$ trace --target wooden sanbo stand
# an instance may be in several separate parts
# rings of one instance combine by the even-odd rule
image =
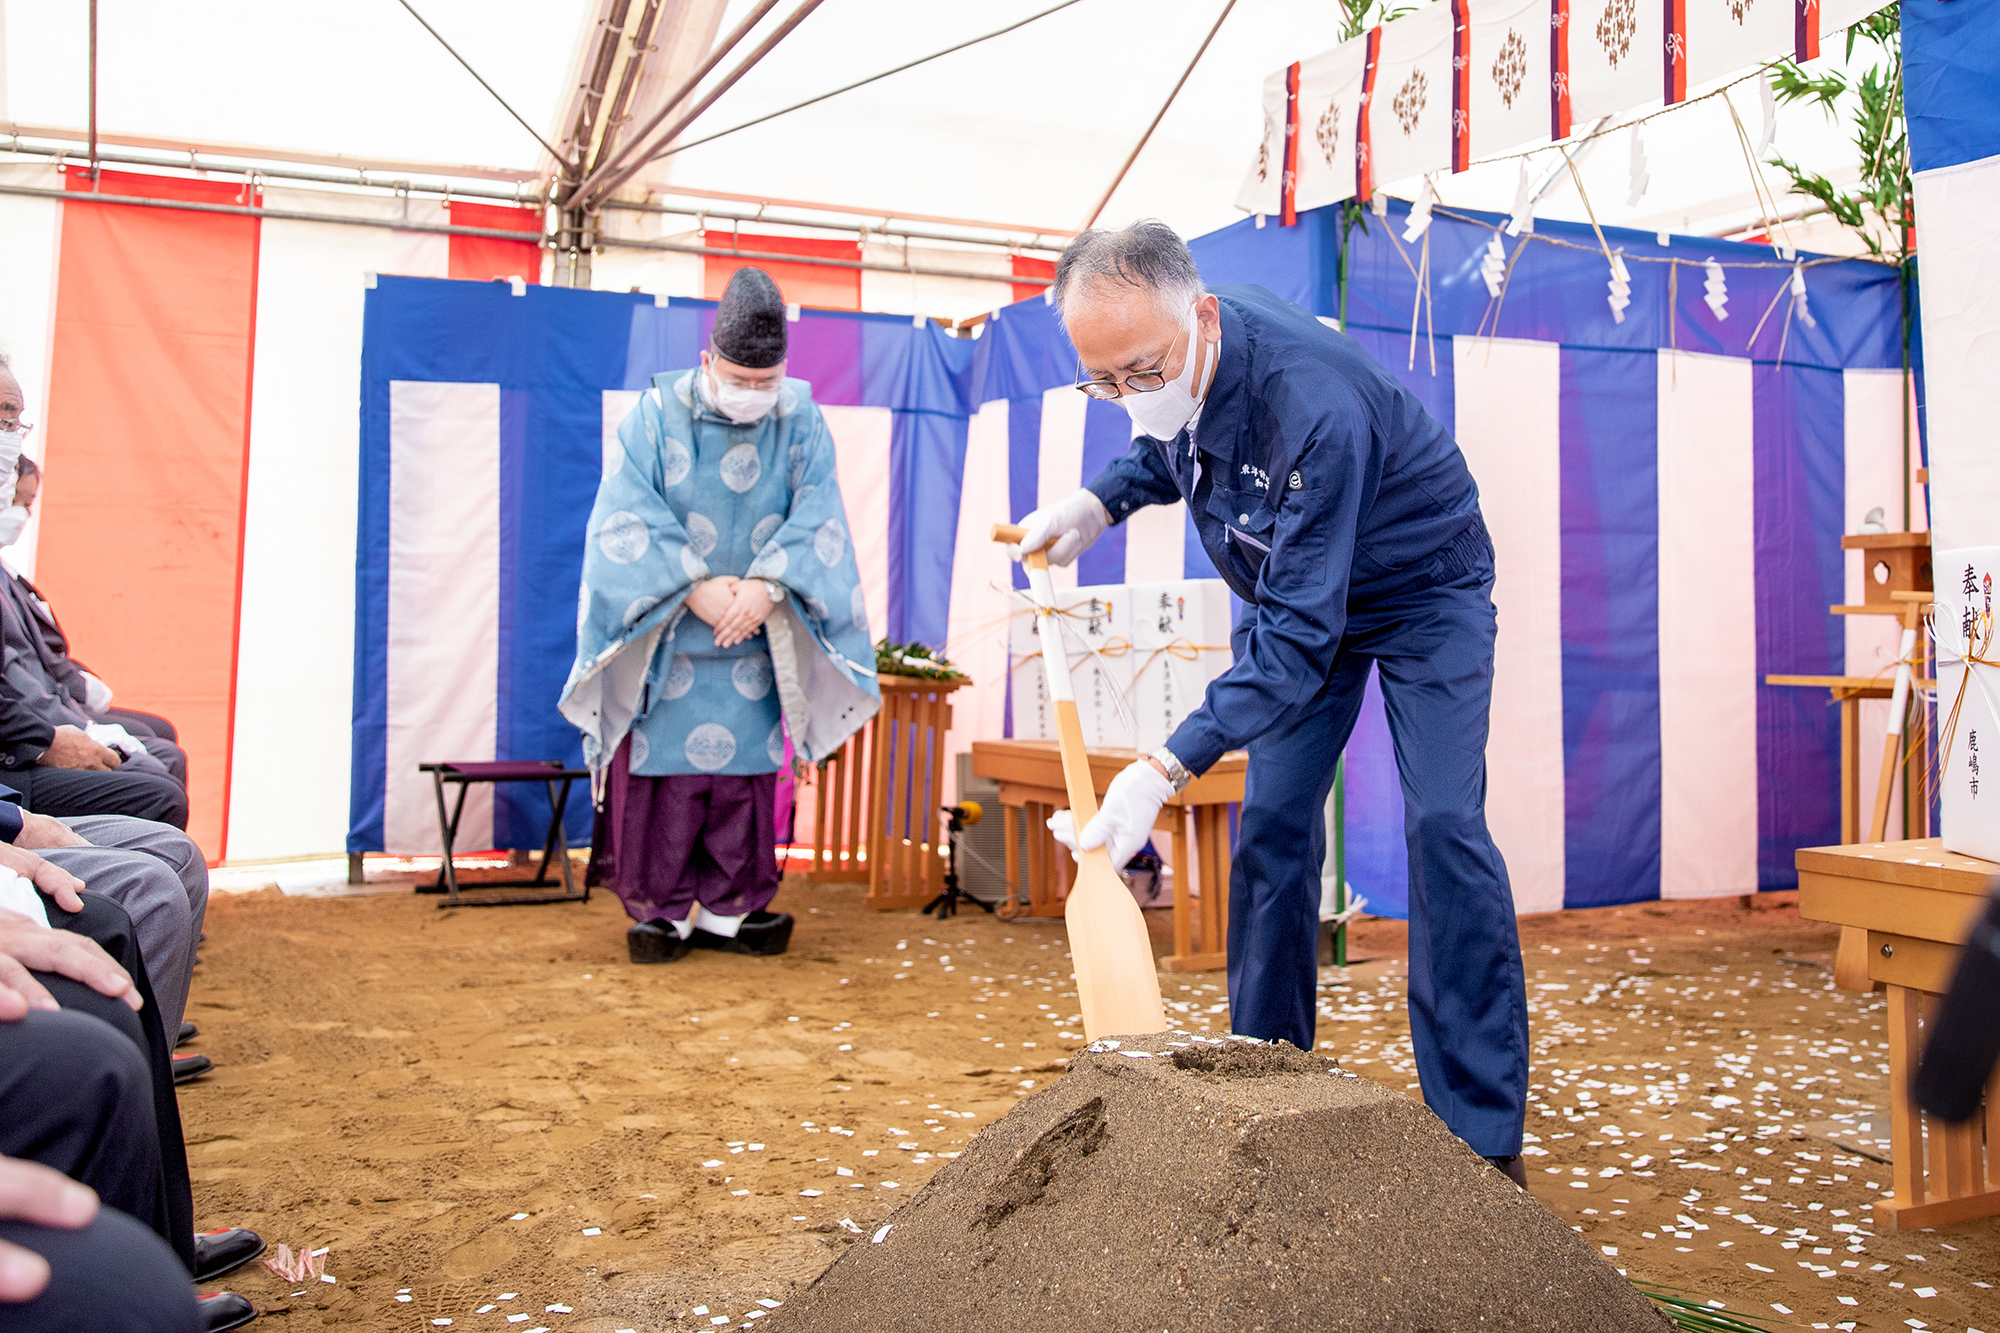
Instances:
[[[1156,968],[1143,914],[1103,848],[1078,853],[1075,879],[1067,899],[1065,916],[1085,1034],[1091,1041],[1105,1036],[1159,1032],[1166,1027]],[[1098,813],[1097,801],[1059,629],[1052,614],[1053,594],[1045,552],[1025,552],[1021,558],[1038,605],[1037,624],[1050,697],[1054,702],[1064,778],[1075,828],[1079,832]],[[1025,534],[1018,526],[996,525],[992,531],[993,540],[1017,545]]]

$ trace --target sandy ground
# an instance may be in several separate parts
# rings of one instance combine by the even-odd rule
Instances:
[[[623,913],[608,895],[577,905],[439,911],[433,897],[287,898],[273,891],[215,898],[190,1012],[219,1071],[181,1092],[201,1224],[250,1226],[295,1248],[326,1246],[329,1283],[286,1284],[259,1265],[225,1280],[264,1307],[271,1327],[586,1332],[742,1326],[873,1228],[984,1126],[1055,1078],[1080,1040],[1061,924],[870,913],[857,886],[788,884],[777,905],[801,917],[790,955],[770,961],[710,954],[644,970],[624,962]],[[1870,1219],[1889,1186],[1886,1165],[1801,1130],[1839,1116],[1864,1124],[1887,1084],[1882,1000],[1831,988],[1832,935],[1769,894],[1748,912],[1735,901],[1646,905],[1523,920],[1534,1042],[1530,1172],[1535,1196],[1630,1272],[1786,1326],[1999,1330],[2000,1222],[1885,1234]],[[1356,965],[1323,974],[1320,1046],[1360,1073],[1417,1097],[1403,998],[1405,933],[1397,922],[1363,922],[1355,932]],[[1193,1032],[1228,1030],[1222,974],[1163,976],[1175,1021]]]

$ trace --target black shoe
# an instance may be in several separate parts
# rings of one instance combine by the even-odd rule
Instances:
[[[196,1234],[194,1238],[194,1280],[198,1283],[213,1281],[241,1267],[263,1253],[267,1247],[263,1239],[255,1232],[244,1228],[231,1228]]]
[[[1528,1188],[1523,1161],[1520,1155],[1486,1157],[1487,1161],[1524,1191]]]
[[[199,1036],[199,1029],[192,1021],[183,1021],[180,1026],[174,1043],[176,1047],[182,1045]]]
[[[221,1333],[242,1327],[256,1319],[258,1312],[245,1297],[232,1291],[197,1297],[204,1333]]]
[[[673,962],[683,958],[693,946],[689,940],[682,938],[670,922],[652,921],[635,924],[627,932],[629,960],[635,964],[653,964]]]
[[[792,914],[757,911],[745,915],[735,936],[723,937],[696,926],[690,940],[694,947],[754,956],[776,956],[786,952],[794,923]]]
[[[213,1069],[213,1061],[207,1056],[200,1053],[173,1057],[173,1080],[176,1085],[184,1084],[202,1077]]]

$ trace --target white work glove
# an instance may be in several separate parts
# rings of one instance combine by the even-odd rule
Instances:
[[[1108,787],[1097,815],[1083,826],[1080,836],[1074,831],[1072,811],[1058,811],[1046,824],[1056,839],[1075,854],[1105,846],[1114,868],[1122,870],[1148,841],[1162,806],[1175,794],[1172,783],[1144,758],[1124,768]]]
[[[1081,488],[1062,500],[1031,512],[1022,520],[1024,534],[1016,554],[1048,548],[1048,560],[1053,565],[1068,566],[1111,525],[1111,515],[1096,495],[1086,488]]]

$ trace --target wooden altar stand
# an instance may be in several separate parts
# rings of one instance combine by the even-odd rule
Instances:
[[[1169,833],[1172,839],[1174,952],[1160,961],[1165,971],[1212,971],[1226,966],[1229,872],[1231,856],[1230,807],[1243,801],[1248,755],[1232,750],[1163,807],[1154,829]],[[1074,862],[1048,831],[1045,823],[1055,810],[1069,806],[1056,741],[1010,740],[973,741],[973,773],[996,781],[1004,818],[1005,870],[1009,881],[1020,886],[1026,901],[1013,903],[1014,915],[1061,917]],[[1089,752],[1093,788],[1101,797],[1115,776],[1139,757],[1136,750],[1093,748]],[[1019,850],[1025,825],[1026,865]]]
[[[1868,976],[1887,987],[1890,1066],[1887,1093],[1891,1120],[1893,1203],[1877,1203],[1874,1216],[1899,1229],[1926,1228],[2000,1214],[2000,1076],[1989,1086],[1982,1111],[1956,1127],[1935,1122],[1919,1109],[1909,1093],[1925,1034],[1954,975],[1962,943],[1984,907],[1988,888],[2000,865],[1949,852],[1934,838],[1803,849],[1797,852],[1801,916],[1865,932]]]

